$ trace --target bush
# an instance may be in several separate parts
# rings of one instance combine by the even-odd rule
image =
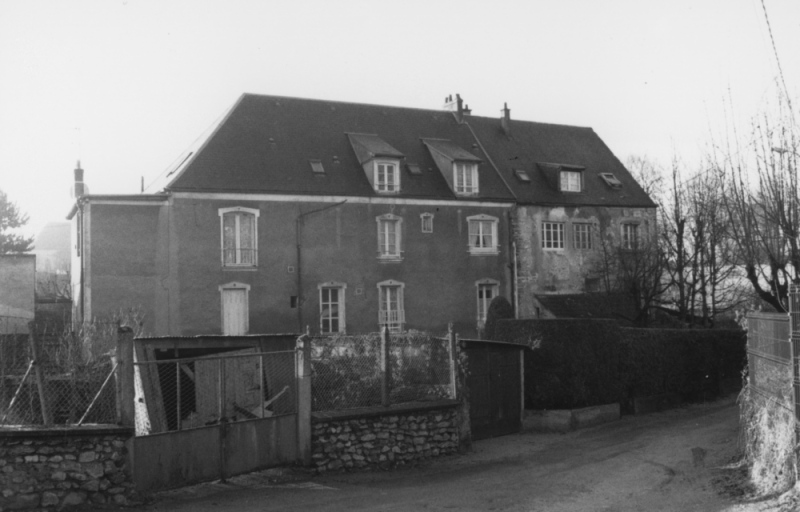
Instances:
[[[574,319],[551,319],[547,320],[502,320],[497,323],[494,339],[525,344],[532,349],[525,354],[525,387],[526,407],[536,409],[569,409],[618,402],[627,410],[634,398],[673,393],[688,401],[696,401],[717,397],[722,379],[739,377],[745,365],[746,337],[742,330],[679,330],[622,328],[612,320]]]
[[[512,306],[506,298],[502,296],[496,296],[490,303],[487,312],[487,316],[484,328],[483,338],[489,340],[494,340],[495,336],[496,324],[498,320],[509,319],[514,319],[514,310]]]

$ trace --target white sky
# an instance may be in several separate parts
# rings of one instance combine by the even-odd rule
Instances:
[[[438,109],[446,95],[460,93],[476,115],[497,116],[507,101],[513,118],[592,127],[622,161],[636,153],[667,163],[675,151],[690,163],[698,160],[712,130],[724,127],[728,95],[742,120],[757,112],[774,94],[778,71],[760,0],[622,1],[425,0],[247,1],[54,1],[0,0],[0,186],[31,218],[26,233],[35,234],[47,221],[63,220],[71,205],[69,193],[76,161],[80,158],[91,193],[138,193],[142,175],[147,183],[160,174],[245,92]],[[789,90],[794,96],[800,88],[800,3],[796,0],[764,0]]]

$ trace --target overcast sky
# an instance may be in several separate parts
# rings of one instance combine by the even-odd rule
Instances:
[[[0,12],[0,186],[31,218],[27,233],[36,233],[46,222],[64,219],[69,209],[73,167],[81,161],[91,193],[138,193],[142,175],[148,183],[164,171],[245,92],[437,109],[446,95],[460,93],[476,115],[497,116],[506,101],[513,118],[592,127],[621,160],[635,153],[668,163],[674,151],[691,163],[699,160],[711,132],[725,126],[729,96],[740,122],[755,113],[775,95],[778,68],[761,0],[620,1],[466,1],[300,1],[58,1],[2,0]],[[793,95],[800,89],[800,0],[764,0],[787,87]]]

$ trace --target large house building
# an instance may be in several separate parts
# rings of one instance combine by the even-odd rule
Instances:
[[[296,332],[371,332],[386,324],[394,331],[416,329],[442,333],[450,322],[464,336],[478,335],[491,299],[502,294],[516,305],[519,316],[535,315],[535,294],[584,291],[592,289],[588,264],[600,232],[619,230],[620,237],[653,218],[654,205],[628,172],[591,129],[510,120],[508,108],[499,119],[473,116],[458,96],[439,111],[244,94],[205,141],[194,147],[153,193],[126,195],[85,195],[82,169],[76,169],[76,202],[69,216],[73,225],[73,294],[76,321],[106,316],[121,308],[139,308],[144,315],[146,333],[179,335]]]

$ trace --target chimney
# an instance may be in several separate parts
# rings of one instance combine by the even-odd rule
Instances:
[[[452,112],[455,114],[456,118],[459,123],[463,122],[463,115],[472,113],[469,109],[464,107],[463,101],[459,94],[456,94],[454,101],[452,95],[445,98],[444,110]]]
[[[80,162],[78,159],[77,166],[74,171],[74,197],[78,198],[85,194],[84,171],[81,167]]]
[[[502,111],[503,115],[500,120],[501,122],[501,126],[502,130],[505,135],[510,135],[510,111],[507,106],[507,103],[504,102],[504,107]]]

